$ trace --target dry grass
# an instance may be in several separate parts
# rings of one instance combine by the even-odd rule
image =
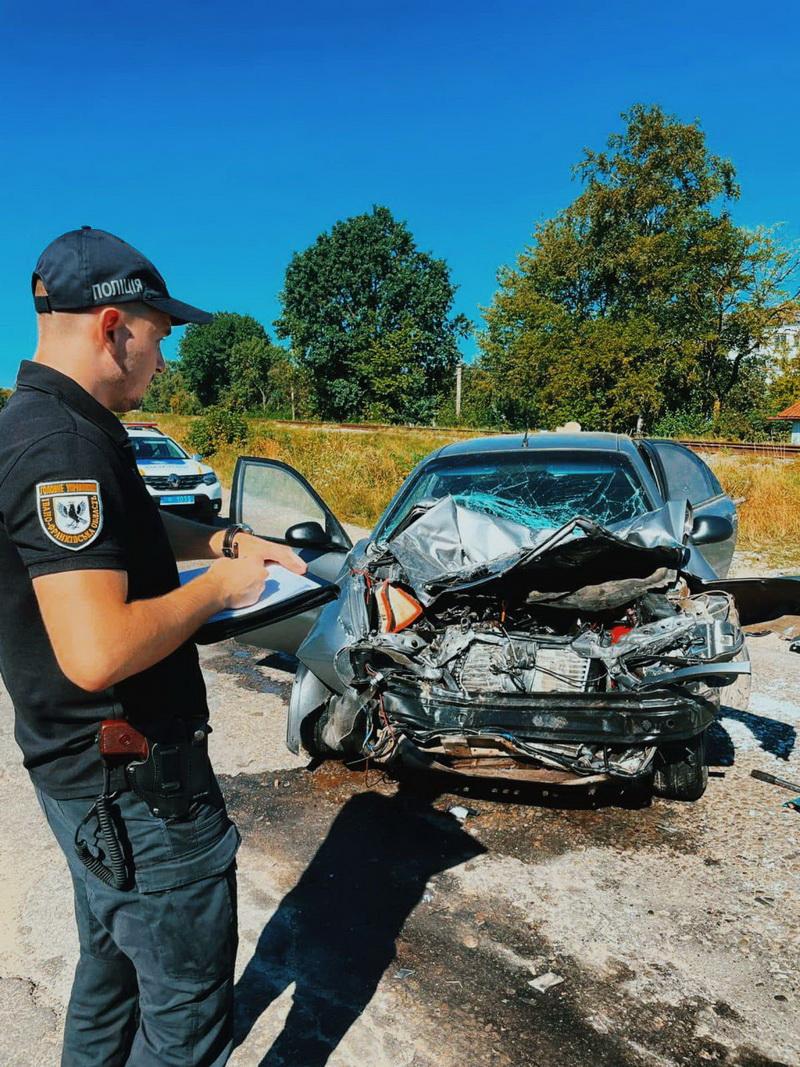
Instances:
[[[339,432],[323,428],[285,427],[263,419],[250,422],[251,436],[249,454],[284,460],[302,472],[341,520],[371,527],[413,466],[433,449],[464,436],[443,431],[380,430]],[[739,507],[740,526],[739,548],[762,553],[772,565],[787,566],[800,561],[800,462],[734,454],[713,453],[704,457],[714,469],[727,492],[735,499],[745,498]],[[214,455],[213,464],[224,484],[230,485],[237,454],[242,450],[231,446]],[[185,440],[192,418],[158,415],[159,426],[179,440]]]
[[[800,462],[734,454],[715,454],[705,457],[714,470],[723,486],[734,500],[743,500],[738,507],[740,523],[739,548],[763,553],[773,565],[787,565],[800,559]]]
[[[250,420],[251,439],[246,451],[251,455],[279,459],[289,463],[307,478],[340,520],[364,526],[372,526],[414,465],[433,450],[462,436],[444,431],[336,431],[317,428],[279,426],[267,420]],[[230,446],[214,454],[212,462],[223,483],[230,486],[237,455],[243,452],[242,448]],[[192,418],[175,416],[157,416],[159,426],[180,441],[185,441]]]

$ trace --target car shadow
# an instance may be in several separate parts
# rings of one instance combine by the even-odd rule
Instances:
[[[422,898],[430,877],[484,853],[486,849],[465,831],[454,817],[432,809],[434,794],[402,788],[389,797],[373,792],[361,793],[348,800],[331,825],[328,834],[294,888],[287,893],[265,927],[252,956],[236,986],[235,1044],[240,1046],[266,1008],[294,983],[293,1003],[283,1029],[260,1061],[261,1067],[321,1067],[369,1003],[383,974],[396,956],[396,940],[406,920]]]
[[[722,719],[738,722],[747,728],[756,740],[762,750],[782,760],[788,760],[796,745],[797,730],[791,724],[765,716],[759,715],[724,705],[720,710],[719,717],[709,728],[707,738],[708,744],[707,751],[709,763],[716,766],[732,766],[735,761],[735,747],[732,739],[723,724]]]
[[[280,652],[270,652],[262,658],[256,661],[256,665],[282,671],[292,675],[296,674],[299,663],[296,657],[286,653]]]
[[[432,797],[449,796],[461,798],[467,808],[471,799],[491,802],[495,804],[509,804],[565,810],[595,810],[609,807],[639,809],[650,805],[652,798],[647,784],[632,782],[624,785],[618,781],[610,781],[572,785],[554,784],[503,778],[500,771],[496,777],[484,777],[448,774],[437,771],[422,771],[396,764],[387,774],[419,795],[428,791]]]

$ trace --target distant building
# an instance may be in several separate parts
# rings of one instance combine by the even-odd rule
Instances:
[[[774,365],[783,360],[800,357],[800,323],[795,322],[781,326],[774,331],[767,342],[759,347],[756,351],[758,355],[766,357],[768,364]]]
[[[776,415],[769,418],[769,421],[786,421],[791,423],[791,444],[800,444],[800,401],[798,401]]]

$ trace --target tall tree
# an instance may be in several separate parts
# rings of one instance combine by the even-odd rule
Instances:
[[[198,413],[201,405],[195,393],[191,391],[179,363],[174,361],[166,362],[165,370],[153,379],[141,403],[142,410],[146,412],[159,413],[169,413],[187,415]]]
[[[459,359],[457,340],[468,332],[469,324],[462,315],[452,315],[455,290],[446,262],[418,250],[408,226],[394,219],[388,208],[376,205],[371,212],[338,222],[305,251],[294,255],[288,266],[281,298],[284,311],[275,325],[279,337],[291,339],[293,350],[310,373],[317,411],[322,417],[345,418],[360,417],[377,405],[393,405],[379,372],[381,352],[397,373],[413,376],[415,389],[429,398],[439,398]],[[392,408],[391,415],[404,420],[408,411]]]
[[[226,405],[243,411],[258,407],[264,412],[269,402],[271,390],[269,374],[275,360],[283,354],[280,349],[260,337],[251,337],[237,343],[232,347],[228,361],[230,383],[223,396]]]
[[[276,351],[281,354],[273,362],[269,371],[271,408],[277,416],[304,419],[310,417],[314,412],[313,397],[309,372],[291,354],[276,346]]]
[[[230,312],[218,312],[210,324],[204,325],[192,324],[187,327],[179,345],[181,368],[189,385],[204,406],[217,404],[231,383],[230,361],[232,352],[236,345],[254,338],[269,344],[269,338],[263,326],[253,317]]]
[[[685,406],[717,412],[759,362],[759,347],[777,327],[797,315],[797,302],[783,291],[798,263],[768,229],[749,231],[732,223],[728,206],[740,195],[732,163],[711,153],[698,123],[683,123],[654,106],[635,105],[624,117],[626,130],[609,138],[606,152],[586,151],[575,171],[585,188],[567,209],[536,227],[533,244],[520,255],[516,268],[500,271],[500,288],[486,314],[487,328],[480,341],[498,390],[498,399],[509,421],[549,424],[575,417],[591,426],[624,429],[646,426],[664,412]]]

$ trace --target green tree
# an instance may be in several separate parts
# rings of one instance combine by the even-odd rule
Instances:
[[[779,352],[770,370],[770,380],[764,404],[768,414],[774,415],[800,400],[800,354],[790,351],[784,350]]]
[[[231,384],[230,360],[233,349],[240,343],[254,338],[269,344],[269,339],[263,326],[253,317],[230,312],[218,312],[210,324],[204,325],[192,324],[187,327],[179,345],[179,354],[182,369],[189,387],[196,393],[203,406],[216,404]]]
[[[4,408],[10,395],[10,391],[0,389],[0,411]]]
[[[270,371],[276,358],[280,358],[282,351],[264,339],[255,336],[236,343],[231,349],[228,361],[229,385],[222,396],[226,405],[241,411],[245,411],[260,407],[263,413],[266,409],[271,397]]]
[[[777,327],[795,316],[798,304],[783,291],[797,263],[768,230],[749,231],[732,223],[728,205],[739,196],[732,163],[710,153],[699,123],[683,123],[654,106],[635,105],[625,116],[626,130],[609,138],[607,152],[588,151],[575,169],[585,188],[567,209],[536,227],[533,244],[520,255],[516,268],[500,270],[500,288],[486,314],[487,328],[480,340],[486,365],[495,380],[498,403],[509,422],[550,425],[575,417],[591,428],[631,429],[652,425],[664,412],[692,408],[714,416],[759,365],[759,348]]]
[[[461,405],[460,416],[456,417],[456,381],[454,376],[451,387],[437,411],[436,416],[437,424],[443,426],[463,426],[479,428],[500,427],[504,426],[504,420],[496,402],[495,385],[492,375],[484,367],[483,360],[479,357],[470,364],[463,364],[462,371]]]
[[[199,400],[189,387],[180,364],[174,361],[167,363],[164,371],[153,379],[142,401],[141,408],[145,412],[189,415],[198,413],[201,408]]]
[[[278,354],[272,364],[269,373],[270,395],[270,411],[277,417],[296,419],[305,419],[314,414],[313,394],[310,372],[290,354],[276,346],[275,350]]]
[[[386,384],[379,369],[381,352],[396,366],[387,375],[396,383],[398,366],[413,377],[413,388],[428,398],[439,397],[449,383],[459,356],[456,340],[467,333],[470,325],[462,315],[452,315],[455,290],[445,261],[418,250],[408,226],[394,219],[388,208],[376,205],[371,212],[338,222],[303,252],[294,255],[288,266],[281,298],[284,312],[276,323],[278,337],[289,338],[301,364],[310,372],[317,412],[324,418],[357,418],[391,400],[376,391]]]
[[[422,342],[412,320],[408,317],[400,321],[396,329],[374,339],[367,350],[356,354],[354,361],[358,377],[362,384],[362,412],[368,419],[382,422],[416,424],[429,424],[435,419],[442,397],[439,392],[431,391],[421,350]]]

